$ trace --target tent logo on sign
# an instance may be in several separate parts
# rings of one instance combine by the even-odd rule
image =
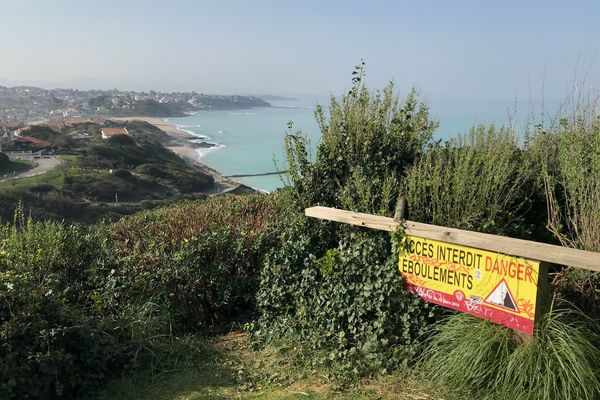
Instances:
[[[518,313],[520,312],[516,304],[516,302],[505,280],[503,278],[494,289],[490,293],[485,300],[485,303],[499,307]]]

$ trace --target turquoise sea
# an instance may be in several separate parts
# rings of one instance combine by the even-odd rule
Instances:
[[[214,148],[197,150],[200,161],[226,175],[257,174],[272,172],[285,169],[284,160],[283,143],[288,121],[293,121],[295,130],[299,129],[309,137],[314,148],[318,142],[320,135],[313,113],[316,104],[327,105],[327,98],[312,97],[288,101],[271,101],[272,107],[232,110],[221,110],[201,111],[194,115],[180,118],[171,118],[167,120],[179,128],[199,137],[199,141],[205,141],[216,144]],[[492,101],[430,102],[431,114],[440,121],[440,127],[436,133],[436,138],[447,139],[468,131],[471,126],[481,123],[493,123],[502,124],[506,122],[509,110],[510,102]],[[236,178],[235,179],[254,188],[271,191],[284,185],[278,175]]]

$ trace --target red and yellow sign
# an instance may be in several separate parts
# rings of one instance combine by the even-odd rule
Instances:
[[[410,289],[427,301],[474,315],[528,334],[533,335],[536,306],[537,288],[540,266],[540,262],[442,242],[407,235],[404,239],[404,249],[400,252],[399,265],[400,272],[406,279]]]

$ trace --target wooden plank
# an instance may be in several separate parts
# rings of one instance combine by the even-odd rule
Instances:
[[[581,250],[531,241],[470,231],[463,230],[409,221],[404,221],[405,232],[411,235],[495,252],[520,257],[557,264],[571,266],[583,269],[600,272],[600,253]],[[392,218],[325,207],[312,207],[305,210],[306,216],[349,224],[384,231],[395,231],[398,227],[399,223]]]
[[[391,218],[361,213],[353,212],[332,208],[318,206],[305,209],[305,215],[311,217],[345,223],[379,230],[390,231],[395,231],[399,224]]]

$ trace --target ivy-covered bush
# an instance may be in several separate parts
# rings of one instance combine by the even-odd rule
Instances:
[[[342,233],[337,246],[327,249],[335,239],[331,234],[331,226],[320,227],[318,222],[307,221],[299,216],[284,234],[281,246],[270,254],[261,274],[261,286],[257,296],[260,318],[256,324],[255,337],[262,342],[281,342],[290,341],[308,350],[306,362],[316,366],[324,366],[340,376],[359,376],[392,370],[411,359],[415,353],[419,338],[432,315],[432,310],[418,298],[408,293],[397,268],[397,253],[391,245],[389,234],[373,234],[354,230]]]
[[[306,362],[331,367],[343,375],[359,376],[396,367],[410,359],[416,350],[416,345],[432,309],[420,300],[407,293],[397,266],[397,255],[391,244],[397,242],[381,232],[366,232],[340,225],[307,220],[299,212],[282,236],[278,246],[271,252],[262,270],[257,302],[260,318],[253,328],[258,341],[292,341],[308,351]],[[340,99],[331,98],[327,116],[323,108],[317,108],[315,115],[323,134],[314,159],[310,158],[308,141],[300,132],[287,134],[286,138],[287,166],[294,203],[298,210],[315,205],[323,205],[389,216],[393,211],[399,193],[400,181],[408,169],[427,147],[438,124],[430,119],[427,105],[419,100],[416,91],[411,91],[403,102],[398,99],[392,83],[382,91],[370,92],[364,85],[364,63],[355,69],[352,90]]]

